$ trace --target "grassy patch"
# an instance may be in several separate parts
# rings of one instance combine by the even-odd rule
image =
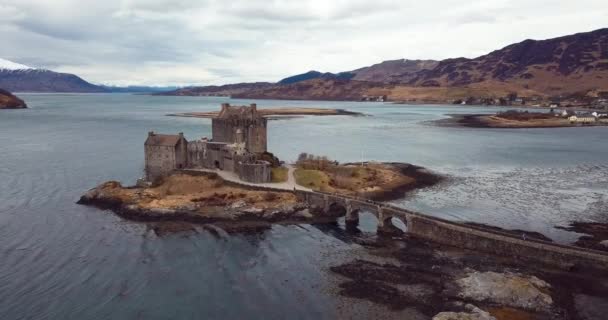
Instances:
[[[327,174],[321,171],[317,170],[299,169],[295,169],[294,176],[297,184],[314,190],[318,190],[325,191],[329,189],[329,185],[330,179]]]
[[[271,169],[271,181],[275,183],[286,182],[288,179],[288,168],[284,167],[277,167]]]

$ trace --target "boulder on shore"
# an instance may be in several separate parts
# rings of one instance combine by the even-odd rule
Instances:
[[[467,276],[456,281],[460,291],[457,295],[461,298],[478,302],[488,303],[534,311],[546,311],[550,310],[553,304],[552,298],[548,293],[551,288],[549,284],[537,277],[512,273],[482,272],[473,271],[469,273]]]
[[[0,89],[0,109],[20,109],[27,108],[27,106],[25,102],[6,90]]]
[[[469,304],[465,306],[466,312],[442,312],[434,316],[432,320],[496,320],[496,318],[490,315],[491,314],[472,305]]]

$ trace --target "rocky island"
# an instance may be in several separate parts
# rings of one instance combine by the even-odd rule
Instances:
[[[197,223],[213,223],[217,225],[244,226],[273,223],[330,222],[345,214],[339,210],[323,210],[304,201],[296,191],[303,186],[294,186],[296,190],[285,189],[279,184],[268,183],[261,186],[252,185],[226,180],[217,173],[205,170],[180,170],[156,180],[155,184],[126,187],[116,181],[106,182],[90,190],[79,199],[78,204],[90,205],[110,210],[127,219],[146,221],[183,221]],[[351,181],[352,185],[348,188],[343,184],[334,185],[333,190],[370,200],[401,198],[407,190],[428,186],[440,181],[440,177],[419,167],[402,164],[403,173],[395,165],[376,164],[371,166],[357,168],[366,172],[365,179],[373,188],[362,186],[359,193],[353,189],[359,183]],[[334,165],[333,171],[351,172],[353,167]],[[367,177],[385,175],[373,181]],[[408,177],[404,172],[416,173]]]
[[[145,143],[145,176],[135,187],[125,187],[115,181],[105,182],[83,195],[78,203],[111,209],[121,216],[136,220],[168,220],[207,223],[268,223],[277,222],[334,220],[345,212],[311,205],[300,192],[318,191],[370,200],[387,200],[402,197],[406,191],[435,184],[441,180],[439,176],[423,168],[407,164],[381,163],[340,164],[327,158],[302,153],[295,168],[283,166],[279,160],[267,150],[266,132],[268,111],[274,109],[258,110],[256,105],[246,106],[232,106],[223,103],[221,111],[203,115],[212,118],[212,137],[188,142],[183,134],[171,135],[150,132]],[[275,109],[281,114],[308,113],[334,114],[336,110],[318,109],[305,109],[301,111],[294,109]]]
[[[11,93],[5,90],[1,89],[0,90],[0,109],[20,109],[27,108],[27,106],[25,102]]]

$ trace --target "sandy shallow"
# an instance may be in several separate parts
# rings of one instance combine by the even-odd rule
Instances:
[[[313,116],[333,116],[340,115],[359,116],[363,114],[357,112],[349,111],[342,109],[309,108],[296,108],[282,107],[284,108],[262,109],[258,109],[258,112],[265,117],[270,117],[274,118],[283,117],[289,118],[290,117],[315,115]],[[167,115],[169,116],[204,118],[215,118],[219,113],[219,111],[214,111],[210,112],[193,112],[170,114]]]

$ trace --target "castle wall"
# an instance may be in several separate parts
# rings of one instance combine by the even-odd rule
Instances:
[[[222,150],[222,154],[223,170],[229,171],[231,172],[235,172],[235,161],[234,157],[235,157],[230,150],[224,150],[226,149]]]
[[[218,119],[212,119],[212,141],[218,142],[231,143],[235,141],[235,130],[232,126],[230,120]]]
[[[256,183],[266,183],[271,181],[271,167],[269,163],[264,161],[257,161],[252,163],[248,163],[238,162],[238,174],[240,179],[247,182]]]
[[[212,169],[218,168],[224,170],[233,171],[234,167],[232,163],[232,158],[229,151],[224,149],[226,145],[218,143],[211,143],[204,141],[194,141],[188,143],[187,150],[189,167],[209,168]]]
[[[187,150],[189,167],[205,167],[205,160],[206,144],[201,141],[192,141],[188,143]]]

